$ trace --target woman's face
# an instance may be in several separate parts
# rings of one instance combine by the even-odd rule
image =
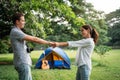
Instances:
[[[83,28],[81,28],[81,33],[84,38],[86,38],[90,36],[90,32],[89,29],[87,30]]]

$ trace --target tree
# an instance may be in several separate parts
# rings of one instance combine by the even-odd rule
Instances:
[[[10,34],[9,33],[11,28],[12,23],[11,20],[11,16],[14,12],[19,11],[19,8],[15,8],[19,6],[19,4],[15,3],[12,2],[14,1],[6,0],[0,0],[0,39],[2,39],[6,36]]]
[[[120,36],[119,38],[120,34],[120,23],[116,23],[111,27],[110,27],[108,31],[110,32],[108,34],[111,38],[110,42],[109,40],[109,45],[114,47],[115,49],[115,47],[118,48],[120,47]]]
[[[95,52],[100,56],[100,61],[98,65],[101,66],[105,65],[104,62],[104,58],[107,52],[109,52],[111,49],[112,48],[107,46],[101,45],[100,45],[95,48]]]
[[[96,28],[99,33],[100,33],[100,37],[99,44],[102,44],[106,42],[108,38],[106,36],[107,32],[107,28],[106,24],[104,20],[103,13],[98,11],[93,8],[92,4],[84,2],[86,1],[84,0],[44,0],[22,0],[0,0],[0,20],[0,28],[1,32],[0,33],[0,37],[1,41],[5,42],[8,41],[9,40],[7,36],[8,36],[11,28],[9,27],[12,25],[11,16],[14,12],[21,11],[25,13],[26,22],[25,29],[26,33],[31,34],[31,35],[46,39],[47,40],[55,41],[59,41],[76,40],[81,39],[81,36],[79,30],[81,25],[85,24],[89,24]],[[10,44],[6,43],[4,44],[8,45]],[[5,40],[7,40],[6,41],[2,41]],[[4,30],[3,28],[4,26]],[[6,38],[8,39],[5,39]]]
[[[106,44],[109,40],[109,37],[107,37],[107,32],[108,28],[107,24],[105,20],[105,16],[104,12],[95,10],[92,4],[90,3],[85,2],[85,0],[74,0],[76,1],[70,0],[72,5],[72,9],[78,17],[82,17],[84,20],[86,24],[88,24],[92,25],[93,28],[96,28],[99,33],[99,38],[98,45]]]
[[[110,40],[108,44],[108,45],[119,48],[120,46],[120,36],[119,38],[120,34],[120,9],[117,9],[117,10],[110,13],[106,15],[106,20],[109,25],[110,23],[108,31],[108,36],[112,38]]]
[[[114,24],[120,22],[120,9],[116,9],[116,10],[108,14],[106,14],[106,20],[109,25],[109,27],[113,26]]]
[[[19,11],[19,8],[16,7],[19,7],[19,3],[18,5],[17,2],[12,1],[8,0],[0,0],[0,53],[7,53],[9,49],[11,51],[9,48],[10,48],[10,43],[8,35],[9,35],[11,28],[12,23],[11,20],[11,16],[14,12]]]
[[[65,1],[60,0],[60,1],[42,0],[41,1],[37,0],[33,0],[29,1],[25,0],[26,1],[20,0],[0,0],[0,18],[1,19],[0,22],[1,23],[0,26],[1,26],[0,29],[1,30],[0,35],[1,42],[8,36],[11,28],[10,26],[12,25],[11,16],[14,12],[21,11],[25,13],[26,21],[25,31],[29,34],[40,37],[46,39],[50,40],[51,39],[53,40],[52,36],[58,36],[56,35],[55,35],[58,30],[57,31],[56,26],[59,26],[59,30],[62,29],[61,31],[62,31],[64,27],[64,29],[67,30],[68,34],[70,33],[69,37],[76,34],[76,32],[74,28],[83,24],[84,24],[84,19],[80,18],[77,18],[77,17],[72,10],[65,2]],[[61,24],[63,25],[58,24],[65,21],[69,23],[67,25]],[[65,34],[61,32],[59,35],[63,36],[67,34]],[[73,27],[69,25],[74,25]],[[7,45],[8,45],[8,43],[4,43]],[[63,38],[62,41],[64,38],[64,37],[60,37]],[[59,20],[55,19],[58,18]],[[55,37],[56,39],[58,38],[56,37]],[[52,37],[47,37],[50,36]],[[4,26],[4,30],[3,28]],[[4,42],[6,42],[5,40]],[[2,47],[1,45],[0,47]],[[67,28],[68,27],[70,28]]]

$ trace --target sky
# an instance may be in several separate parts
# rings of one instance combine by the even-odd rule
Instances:
[[[95,9],[101,11],[103,11],[107,14],[113,11],[115,11],[115,10],[120,8],[120,0],[86,0],[86,2],[88,2],[92,3]]]

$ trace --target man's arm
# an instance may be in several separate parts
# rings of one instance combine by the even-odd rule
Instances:
[[[41,44],[48,44],[49,46],[50,42],[37,37],[32,36],[28,35],[25,35],[24,39],[23,37],[24,40],[33,42]]]

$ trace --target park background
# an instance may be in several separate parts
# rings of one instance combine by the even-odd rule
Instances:
[[[13,25],[11,19],[12,15],[16,12],[22,12],[25,14],[26,22],[25,28],[23,31],[28,34],[42,38],[46,40],[53,41],[71,41],[82,39],[82,37],[79,30],[81,26],[85,24],[89,24],[93,27],[96,28],[99,33],[99,39],[95,49],[92,57],[93,65],[93,70],[91,76],[91,80],[119,80],[120,78],[119,65],[120,59],[119,61],[120,52],[119,47],[120,49],[120,8],[116,9],[116,10],[106,14],[104,11],[102,11],[96,10],[92,4],[87,2],[84,0],[23,0],[0,0],[0,80],[17,80],[18,78],[17,74],[12,63],[13,59],[13,55],[10,42],[9,35],[11,28]],[[76,48],[62,47],[61,47],[68,55],[71,61],[71,69],[69,70],[39,70],[34,69],[34,66],[37,61],[37,60],[43,51],[44,50],[50,46],[46,45],[39,45],[34,43],[28,42],[29,47],[34,48],[34,50],[31,54],[31,55],[33,62],[32,70],[33,80],[64,80],[75,80],[76,68],[76,66],[74,66],[74,61],[76,52]]]

